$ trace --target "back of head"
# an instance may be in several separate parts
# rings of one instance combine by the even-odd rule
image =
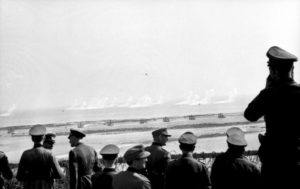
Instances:
[[[268,66],[272,69],[280,71],[278,72],[281,73],[288,73],[293,67],[293,63],[297,61],[298,59],[296,56],[277,46],[272,46],[267,52],[266,54],[269,59]]]
[[[244,147],[247,146],[247,141],[246,141],[244,133],[240,128],[236,127],[232,127],[230,128],[226,131],[227,139],[228,144],[230,144],[229,147],[232,146],[240,146]]]
[[[196,143],[197,143],[197,137],[193,134],[195,133],[190,132],[186,132],[184,133],[180,136],[178,140],[180,144],[179,146],[182,151],[190,152],[194,151]]]
[[[115,160],[118,156],[120,150],[119,147],[113,144],[109,144],[105,146],[101,149],[100,154],[101,154],[103,159],[106,160]]]
[[[31,127],[29,131],[29,133],[31,136],[32,137],[32,141],[37,142],[41,142],[44,137],[44,136],[46,133],[46,127],[42,125],[35,125]]]
[[[85,137],[86,136],[83,130],[81,129],[70,129],[69,139],[71,136],[74,136],[79,139],[81,139]]]
[[[135,160],[146,158],[150,155],[150,152],[146,151],[145,150],[144,146],[141,144],[142,145],[137,145],[130,148],[125,152],[124,156],[123,156],[126,162],[130,165],[131,162]]]

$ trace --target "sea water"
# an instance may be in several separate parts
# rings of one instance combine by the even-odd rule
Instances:
[[[62,108],[34,110],[29,110],[15,111],[9,115],[5,116],[0,116],[0,127],[13,126],[27,125],[40,124],[49,124],[86,121],[114,120],[137,119],[176,116],[196,115],[207,114],[226,113],[237,112],[241,112],[246,108],[246,103],[236,103],[223,103],[196,105],[186,105],[166,104],[162,104],[145,107],[137,107],[133,108],[127,107],[117,107],[97,109],[70,109]]]

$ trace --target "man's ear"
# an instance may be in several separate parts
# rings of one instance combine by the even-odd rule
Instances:
[[[294,65],[293,65],[290,72],[290,76],[293,80],[294,76]]]

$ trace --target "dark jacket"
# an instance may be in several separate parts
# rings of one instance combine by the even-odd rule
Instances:
[[[9,166],[9,163],[7,157],[4,152],[0,151],[0,189],[2,189],[4,184],[4,181],[3,176],[6,179],[12,179],[13,175],[13,174]]]
[[[261,145],[259,149],[259,156],[262,162],[262,175],[268,183],[273,183],[278,186],[279,181],[287,188],[286,184],[296,182],[300,189],[300,185],[298,181],[300,177],[300,115],[300,86],[291,79],[284,79],[286,80],[276,81],[271,85],[262,90],[248,106],[244,113],[245,118],[251,121],[256,121],[263,116],[264,116],[266,127],[265,137],[261,141]],[[277,161],[284,162],[284,166],[278,166],[279,162]]]
[[[113,181],[113,189],[151,189],[151,185],[149,180],[137,170],[131,167],[129,167],[126,171],[120,172],[114,176]]]
[[[76,147],[69,152],[69,160],[70,182],[70,189],[91,189],[92,187],[91,177],[93,173],[99,171],[100,169],[98,165],[98,159],[97,154],[94,148],[91,147],[82,143],[79,143]]]
[[[63,177],[62,171],[56,159],[49,150],[44,149],[41,144],[35,144],[34,148],[24,151],[21,157],[18,169],[17,176],[17,180],[24,182],[24,189],[49,189],[53,187],[53,179],[58,179]]]
[[[180,158],[169,163],[169,164],[166,171],[165,188],[168,189],[209,189],[211,185],[208,171],[206,167],[203,163],[199,162],[192,157],[192,154],[183,154]]]
[[[169,161],[170,161],[171,158],[170,153],[163,149],[161,144],[153,142],[151,146],[146,147],[145,150],[150,152],[151,153],[149,157],[148,156],[147,169],[148,175],[153,189],[162,189],[164,185],[164,181],[165,171]]]
[[[256,189],[260,187],[260,171],[256,165],[248,160],[244,155],[240,153],[236,153],[229,149],[225,152],[216,157],[211,169],[211,177],[212,189],[228,189],[226,188],[235,189]]]
[[[113,168],[104,168],[102,172],[97,173],[92,176],[92,188],[95,189],[112,189],[112,184],[113,176],[117,174],[116,170]]]

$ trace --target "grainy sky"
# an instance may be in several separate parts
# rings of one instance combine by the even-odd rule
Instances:
[[[101,104],[121,106],[132,101],[143,101],[159,102],[177,99],[183,100],[194,95],[204,98],[207,94],[220,95],[233,95],[256,94],[265,84],[265,79],[267,75],[266,58],[265,54],[270,46],[277,45],[300,57],[300,11],[299,13],[300,1],[295,0],[176,0],[33,0],[0,0],[0,113],[17,109],[30,109],[60,107],[69,107],[75,104]],[[296,81],[300,79],[298,62],[296,68]]]

